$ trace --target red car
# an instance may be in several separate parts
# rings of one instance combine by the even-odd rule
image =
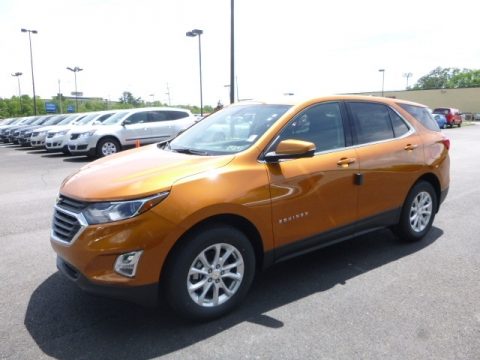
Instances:
[[[462,118],[458,109],[450,108],[437,108],[433,110],[433,114],[440,114],[445,115],[447,122],[447,126],[452,127],[456,124],[459,128],[460,127],[462,123]]]

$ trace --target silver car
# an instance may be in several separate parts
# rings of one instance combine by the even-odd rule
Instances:
[[[74,131],[78,126],[82,126],[96,124],[100,124],[111,116],[117,112],[117,110],[111,110],[109,111],[103,111],[88,113],[82,117],[78,117],[75,122],[65,125],[56,126],[50,129],[47,133],[45,144],[45,148],[50,152],[59,152],[61,151],[66,154],[70,154],[68,147],[67,142],[70,137],[70,132]]]
[[[68,141],[68,149],[72,155],[85,155],[93,157],[103,157],[117,152],[123,149],[136,146],[153,143],[168,139],[173,137],[181,131],[189,127],[194,124],[196,119],[189,110],[178,108],[156,107],[154,108],[142,108],[123,110],[119,111],[101,124],[88,127],[80,127],[70,132],[70,138]]]

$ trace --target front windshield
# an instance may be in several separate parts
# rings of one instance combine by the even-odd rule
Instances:
[[[95,113],[85,116],[76,122],[76,125],[84,125],[89,123],[94,119],[97,117],[98,117],[98,113]]]
[[[68,115],[64,117],[61,121],[56,124],[58,125],[66,125],[71,123],[79,117],[78,113],[73,115]]]
[[[274,123],[292,106],[290,105],[279,105],[252,104],[248,105],[240,105],[232,106],[211,115],[206,118],[171,141],[169,148],[173,151],[205,155],[233,154],[244,150],[248,148]]]
[[[116,113],[103,122],[102,125],[111,125],[120,123],[129,112],[127,111],[121,111],[117,113]]]
[[[65,115],[57,115],[51,118],[46,122],[42,125],[48,126],[49,125],[54,125],[58,123],[65,118]]]
[[[48,116],[43,116],[39,118],[31,125],[41,125],[48,120]]]

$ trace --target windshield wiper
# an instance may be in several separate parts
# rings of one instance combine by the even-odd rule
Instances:
[[[171,151],[185,154],[198,155],[206,156],[208,153],[204,151],[194,150],[196,149],[182,148],[173,148],[169,146],[168,146]]]

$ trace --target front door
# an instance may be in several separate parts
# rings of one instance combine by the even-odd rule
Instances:
[[[316,152],[314,157],[283,161],[267,165],[269,170],[272,202],[272,214],[276,253],[278,257],[290,251],[300,251],[303,246],[309,247],[320,241],[328,241],[328,236],[323,238],[316,235],[332,233],[354,223],[357,216],[357,187],[354,182],[354,177],[358,167],[355,150],[347,147],[350,141],[348,135],[344,130],[344,118],[341,104],[337,102],[315,104],[296,115],[282,132],[271,148],[275,147],[281,140],[292,139],[313,142],[316,146]]]

